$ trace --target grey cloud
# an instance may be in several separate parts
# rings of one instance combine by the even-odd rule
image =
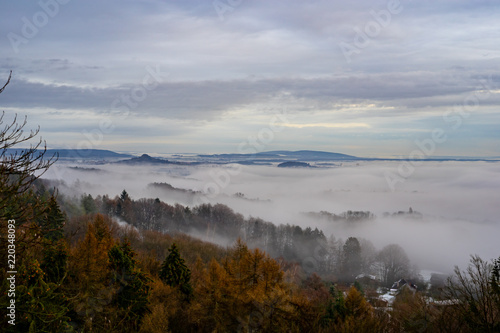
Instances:
[[[232,108],[255,103],[263,103],[277,96],[287,94],[291,98],[321,105],[333,104],[346,100],[371,102],[402,107],[451,106],[463,101],[462,95],[473,92],[481,87],[481,81],[485,81],[485,76],[447,72],[438,73],[422,72],[409,73],[366,74],[340,77],[308,79],[292,78],[245,80],[184,82],[168,82],[160,83],[157,88],[148,91],[145,99],[130,111],[152,115],[159,115],[169,118],[182,118],[198,117],[202,119],[210,119]],[[129,94],[136,86],[132,85],[90,89],[65,85],[32,83],[21,80],[13,80],[0,101],[3,106],[32,108],[41,107],[70,110],[75,109],[92,109],[100,113],[113,113],[113,101]],[[490,105],[498,105],[499,101],[495,94],[484,101]],[[63,60],[48,61],[57,65],[68,63]],[[125,106],[124,101],[117,105]]]
[[[352,43],[356,35],[354,28],[362,29],[374,18],[371,12],[387,9],[386,0],[368,1],[282,1],[244,0],[220,20],[212,2],[147,0],[141,1],[70,1],[32,38],[15,55],[5,34],[12,32],[21,34],[23,16],[29,19],[42,8],[37,3],[11,2],[1,14],[0,67],[5,76],[11,68],[15,71],[13,81],[0,99],[0,107],[22,109],[55,109],[69,116],[79,112],[101,115],[123,115],[124,109],[114,110],[112,104],[141,83],[146,66],[159,66],[169,74],[156,89],[149,91],[146,99],[130,110],[136,116],[189,120],[196,122],[220,120],[227,111],[256,108],[275,103],[294,112],[311,112],[331,110],[335,122],[362,117],[375,122],[398,116],[402,128],[411,127],[411,123],[402,124],[412,116],[430,117],[463,102],[464,98],[478,89],[482,78],[491,75],[496,86],[500,83],[498,6],[495,1],[401,1],[403,11],[391,17],[391,22],[354,55],[348,64],[339,47],[340,42]],[[489,112],[500,103],[498,94],[481,101],[481,112]],[[369,109],[346,112],[349,104],[375,105],[377,112]],[[243,122],[252,122],[248,113]]]

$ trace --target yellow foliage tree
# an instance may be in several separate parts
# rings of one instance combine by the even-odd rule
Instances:
[[[115,290],[111,282],[110,275],[108,251],[115,244],[108,225],[110,222],[110,218],[106,216],[98,214],[93,219],[87,226],[87,231],[84,238],[76,247],[72,249],[69,262],[69,275],[74,289],[70,291],[74,296],[72,298],[75,311],[84,322],[84,327],[98,327],[101,325],[105,327],[106,318],[106,313],[111,310],[109,306],[111,302]]]
[[[215,260],[211,261],[203,274],[201,274],[195,288],[195,297],[191,309],[191,318],[196,318],[196,326],[207,331],[227,332],[234,331],[246,332],[255,331],[263,332],[276,331],[287,331],[290,326],[289,319],[293,318],[295,308],[291,303],[291,291],[284,281],[284,274],[277,262],[265,253],[257,249],[250,251],[242,241],[238,240],[229,257],[224,260],[222,265]]]
[[[380,321],[375,315],[373,307],[368,303],[363,295],[353,286],[349,290],[345,299],[346,316],[344,321],[340,322],[333,328],[333,332],[360,333],[384,332],[385,328]]]

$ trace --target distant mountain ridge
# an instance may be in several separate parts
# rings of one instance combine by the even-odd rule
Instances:
[[[190,162],[170,161],[165,159],[153,157],[147,154],[143,154],[139,157],[132,157],[132,158],[115,162],[113,162],[117,164],[136,165],[165,165],[169,164],[180,165],[193,165],[200,164],[197,162]]]
[[[133,157],[129,159],[116,162],[115,163],[132,165],[143,164],[173,164],[170,161],[152,157],[147,154],[143,154],[139,157]]]
[[[85,159],[96,158],[100,159],[109,158],[128,158],[133,156],[129,154],[118,153],[109,150],[95,149],[47,149],[45,156],[49,157],[56,154],[61,158],[81,158]],[[29,149],[28,147],[24,149],[6,149],[7,154],[19,154]],[[42,149],[38,149],[38,151],[42,152]]]
[[[174,159],[170,160],[154,157],[147,154],[143,154],[139,157],[133,157],[115,162],[120,164],[135,165],[147,164],[150,165],[169,164],[186,165],[209,164],[223,164],[234,163],[246,165],[269,165],[273,162],[281,163],[279,167],[299,167],[312,166],[303,162],[328,161],[345,161],[360,160],[360,158],[353,156],[344,154],[316,151],[276,151],[262,152],[254,154],[226,154],[198,155],[199,161],[193,162],[187,162]]]
[[[277,167],[282,168],[310,168],[312,167],[309,163],[293,161],[287,161],[277,165]]]
[[[202,155],[198,155],[199,157],[206,158],[231,159],[259,160],[263,159],[267,160],[271,159],[277,161],[295,160],[296,161],[319,161],[360,160],[361,158],[354,156],[345,154],[321,151],[304,150],[296,151],[291,151],[282,150],[278,151],[259,152],[254,154],[224,154]]]
[[[102,163],[117,163],[133,165],[148,164],[164,164],[187,165],[212,164],[226,164],[233,163],[245,165],[272,165],[273,163],[294,162],[314,162],[317,166],[321,162],[377,161],[408,161],[408,158],[372,158],[360,157],[339,153],[321,151],[305,150],[293,151],[281,150],[260,152],[253,154],[201,154],[195,155],[190,153],[188,158],[182,154],[170,155],[169,159],[153,157],[147,154],[142,154],[140,157],[134,154],[118,153],[110,150],[98,149],[48,149],[45,156],[48,158],[58,153],[59,159],[92,160]],[[419,161],[474,161],[499,162],[499,159],[464,157],[446,157],[430,156]],[[7,156],[11,154],[19,154],[27,149],[6,149],[5,153]]]

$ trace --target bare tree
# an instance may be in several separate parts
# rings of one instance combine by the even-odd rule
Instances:
[[[362,267],[362,272],[365,273],[371,273],[372,271],[372,266],[376,260],[377,252],[376,248],[370,240],[362,238],[359,239],[361,251]]]
[[[478,255],[471,256],[470,264],[465,271],[461,271],[458,267],[455,267],[455,275],[448,279],[448,283],[445,292],[446,296],[451,300],[454,305],[452,309],[453,320],[461,324],[465,332],[500,332],[500,312],[498,300],[495,295],[494,285],[491,282],[494,275],[494,265],[483,260]]]
[[[32,196],[28,198],[24,196],[29,192],[32,185],[57,159],[56,155],[45,160],[46,148],[46,144],[40,138],[36,144],[30,144],[30,148],[18,148],[20,145],[28,143],[38,135],[39,131],[39,127],[35,130],[26,133],[24,128],[28,122],[26,116],[22,123],[18,123],[17,114],[12,121],[4,124],[5,111],[0,117],[0,219],[17,219],[19,224],[30,215],[37,204],[36,198]],[[12,72],[4,86],[0,90],[2,93],[10,81]]]
[[[389,286],[394,282],[399,279],[405,277],[409,273],[410,263],[409,259],[405,251],[400,245],[396,244],[389,244],[380,251],[378,255],[378,265],[381,278],[384,285]]]

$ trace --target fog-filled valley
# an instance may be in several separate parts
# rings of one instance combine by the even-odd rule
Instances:
[[[207,164],[203,165],[145,165],[131,166],[116,164],[79,164],[58,162],[43,177],[47,179],[64,181],[57,186],[62,195],[78,198],[84,195],[116,197],[125,189],[132,199],[157,198],[166,203],[193,207],[203,204],[223,204],[247,218],[260,218],[276,225],[287,224],[320,229],[327,238],[331,236],[345,240],[350,236],[369,240],[378,250],[391,243],[401,244],[412,262],[420,269],[448,273],[457,265],[464,267],[473,253],[489,261],[498,255],[498,236],[500,232],[498,197],[500,182],[500,163],[484,161],[428,161],[417,167],[411,175],[391,188],[388,178],[391,174],[397,174],[401,161],[357,161],[335,163],[334,167],[308,168],[278,168],[274,165]],[[371,212],[374,217],[355,220],[335,220],[327,216],[344,214],[349,211]],[[191,230],[192,234],[203,239],[226,245],[232,244],[235,239],[224,239]]]

